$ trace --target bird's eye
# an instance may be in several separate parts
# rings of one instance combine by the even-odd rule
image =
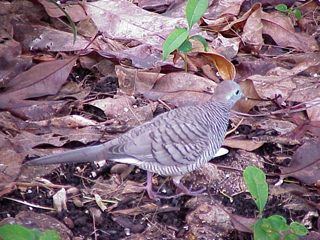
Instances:
[[[238,89],[236,92],[236,95],[239,95],[240,91]]]

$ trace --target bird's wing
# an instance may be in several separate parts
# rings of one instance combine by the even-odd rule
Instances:
[[[194,164],[199,155],[207,148],[209,139],[208,134],[208,130],[203,126],[201,126],[195,122],[183,122],[178,120],[176,121],[171,121],[156,128],[151,128],[125,142],[114,145],[108,147],[107,151],[113,154],[115,160],[120,159],[125,157],[130,158],[134,158],[142,162],[154,162],[166,166]]]

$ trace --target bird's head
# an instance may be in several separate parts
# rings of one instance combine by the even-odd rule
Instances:
[[[242,99],[246,99],[246,97],[243,93],[240,86],[235,82],[230,80],[226,80],[224,81],[218,85],[214,92],[212,99],[215,101],[226,103],[231,107],[239,100]]]

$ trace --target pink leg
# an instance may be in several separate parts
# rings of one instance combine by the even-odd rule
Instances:
[[[164,195],[160,194],[157,193],[152,190],[152,179],[153,173],[149,172],[147,172],[147,184],[145,188],[148,193],[149,197],[152,199],[157,200],[162,198],[163,199],[167,199],[179,197],[185,195],[197,196],[202,194],[205,190],[205,188],[195,191],[191,191],[191,190],[186,188],[180,181],[181,180],[183,176],[177,176],[173,177],[173,181],[177,188],[181,191],[180,193],[169,196]]]
[[[184,186],[181,182],[180,182],[183,177],[184,176],[174,176],[173,178],[173,182],[176,186],[181,192],[176,195],[177,196],[188,195],[192,196],[196,196],[200,195],[204,192],[206,188],[202,188],[202,189],[196,191],[192,191]]]

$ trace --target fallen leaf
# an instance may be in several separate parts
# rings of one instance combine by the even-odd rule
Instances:
[[[162,16],[158,14],[152,13],[142,9],[130,2],[123,0],[102,0],[102,1],[82,3],[86,12],[92,19],[100,31],[109,38],[114,39],[125,39],[130,40],[134,39],[141,43],[145,43],[152,46],[157,49],[161,50],[165,38],[171,33],[175,26],[186,27],[186,19],[182,18],[171,18]]]
[[[160,78],[164,76],[164,74],[156,72],[152,72],[144,70],[129,68],[124,67],[119,65],[115,67],[116,75],[117,73],[120,89],[128,95],[143,94],[153,88],[154,85],[156,81]]]
[[[272,37],[275,42],[281,47],[292,47],[299,50],[306,52],[313,52],[319,50],[318,45],[314,37],[302,32],[295,32],[291,19],[284,14],[277,11],[274,11],[269,13],[262,12],[263,34],[266,34]],[[307,42],[309,44],[304,44]]]
[[[71,3],[66,4],[62,4],[58,3],[67,13],[73,21],[74,22],[78,22],[82,20],[86,19],[86,15],[83,9],[79,4],[75,3],[69,4]],[[49,16],[55,18],[61,17],[65,17],[65,15],[56,5],[49,1],[43,0],[39,0],[39,1],[44,7]]]
[[[144,96],[153,100],[157,100],[159,99],[163,100],[180,107],[181,106],[201,104],[207,101],[211,98],[210,94],[204,92],[217,85],[214,82],[204,78],[188,73],[182,72],[177,73],[171,73],[167,74],[159,79],[151,90],[144,93]]]
[[[263,25],[261,21],[262,11],[261,7],[256,8],[258,9],[254,9],[248,18],[243,28],[242,38],[241,38],[244,43],[246,48],[250,48],[250,52],[254,55],[258,55],[262,46],[264,43],[264,41],[262,37]]]
[[[313,184],[317,182],[320,178],[318,170],[320,167],[320,139],[310,140],[304,143],[301,147],[296,150],[288,167],[280,167],[282,177],[288,177],[288,176],[296,178],[304,183],[309,184]]]
[[[233,148],[238,149],[242,149],[248,151],[252,151],[257,149],[263,145],[265,143],[263,142],[257,142],[254,140],[243,140],[228,138],[224,139],[224,140],[222,145],[224,146]]]

